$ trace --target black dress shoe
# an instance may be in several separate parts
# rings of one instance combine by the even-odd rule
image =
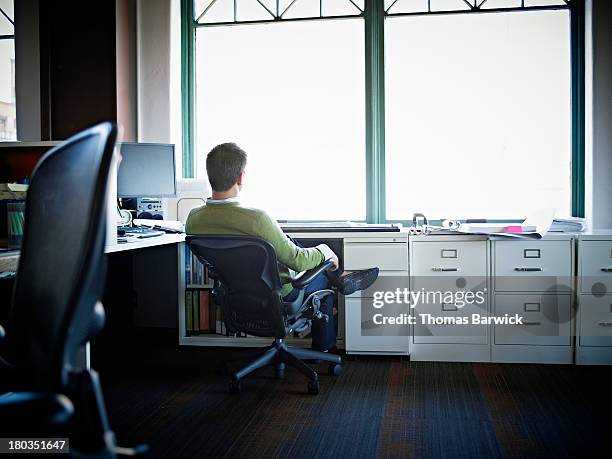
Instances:
[[[337,288],[340,293],[344,295],[349,295],[357,291],[364,290],[371,286],[377,279],[379,272],[379,267],[356,271],[346,271],[338,275],[328,275],[329,279],[332,285]]]

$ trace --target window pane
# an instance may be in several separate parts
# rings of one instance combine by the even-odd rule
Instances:
[[[428,0],[399,0],[395,1],[391,0],[386,3],[385,8],[388,13],[393,14],[405,13],[424,12],[428,12]]]
[[[482,6],[483,9],[502,8],[521,7],[521,0],[487,0]]]
[[[11,20],[9,21],[4,15],[0,13],[0,35],[14,35],[14,27],[11,21],[15,22],[14,21],[14,5],[13,0],[0,0],[0,8]]]
[[[431,11],[452,11],[469,10],[471,7],[462,0],[431,0]]]
[[[571,121],[570,98],[571,86],[569,12],[564,10],[508,13],[392,18],[386,19],[386,194],[388,219],[410,219],[413,212],[423,212],[430,218],[522,218],[538,209],[555,207],[559,216],[568,216],[571,211]]]
[[[525,6],[563,6],[567,4],[564,0],[525,0]]]
[[[350,19],[202,28],[198,29],[196,39],[196,88],[197,102],[196,163],[199,176],[205,176],[205,155],[216,144],[233,141],[246,150],[249,156],[244,194],[244,200],[252,205],[264,208],[280,219],[365,219],[365,155],[364,46],[363,21]]]
[[[0,14],[0,35],[6,36],[0,42],[0,141],[11,141],[17,139],[16,130],[15,86],[15,53],[14,38],[10,38],[14,33],[14,25],[2,14]],[[12,21],[14,17],[12,0],[0,0],[0,8]]]

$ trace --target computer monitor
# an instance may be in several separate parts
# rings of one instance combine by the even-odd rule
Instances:
[[[122,159],[119,165],[117,185],[118,197],[126,198],[133,197],[171,197],[176,196],[175,155],[174,145],[153,143],[121,143],[120,148]]]

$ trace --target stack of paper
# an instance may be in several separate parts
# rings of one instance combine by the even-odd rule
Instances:
[[[567,219],[555,218],[553,221],[549,231],[554,232],[567,232],[572,233],[577,232],[581,232],[585,231],[586,227],[586,222],[584,218],[572,217]]]
[[[461,223],[455,231],[460,233],[493,235],[503,237],[539,239],[545,235],[551,226],[555,210],[553,209],[542,209],[529,217],[521,223],[504,222],[498,223],[477,223],[473,224]]]
[[[28,185],[21,184],[7,183],[0,183],[0,199],[5,200],[25,200],[28,187]]]

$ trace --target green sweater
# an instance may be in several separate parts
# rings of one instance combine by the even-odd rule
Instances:
[[[283,232],[276,221],[271,218],[264,211],[246,207],[235,201],[210,203],[194,209],[190,212],[186,224],[186,233],[190,235],[246,235],[255,236],[267,241],[274,247],[279,265],[279,271],[282,284],[282,296],[286,295],[292,290],[291,281],[297,273],[316,267],[323,262],[326,256],[325,249],[315,248],[301,248],[295,245]]]

